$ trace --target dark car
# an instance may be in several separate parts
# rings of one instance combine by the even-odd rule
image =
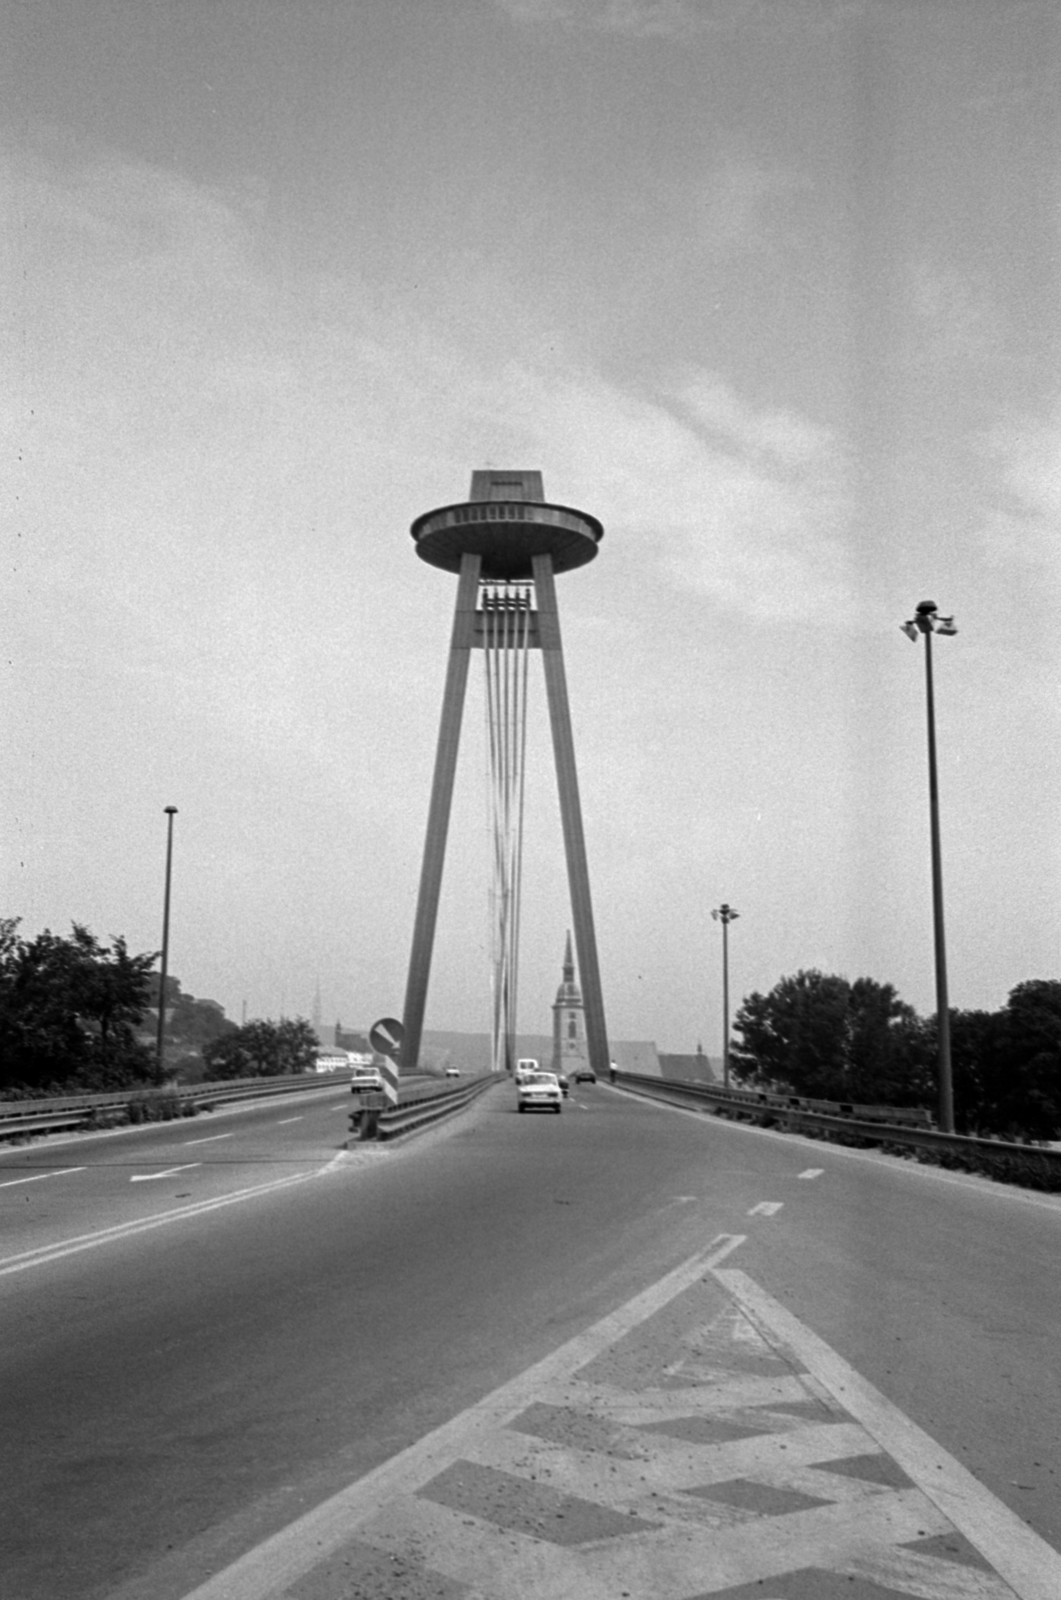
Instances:
[[[576,1070],[574,1075],[576,1083],[587,1082],[596,1083],[597,1079],[596,1072],[588,1065]]]

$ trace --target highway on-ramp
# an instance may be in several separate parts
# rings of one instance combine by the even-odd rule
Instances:
[[[0,1496],[0,1593],[14,1600],[181,1600],[190,1595],[336,1600],[531,1594],[669,1596],[710,1594],[801,1600],[901,1597],[1058,1600],[1061,1538],[1061,1406],[1056,1377],[1061,1203],[983,1182],[654,1105],[599,1085],[578,1087],[561,1116],[516,1116],[512,1089],[502,1084],[452,1123],[393,1147],[344,1146],[349,1096],[328,1094],[130,1134],[40,1143],[0,1154]],[[752,1380],[773,1395],[769,1428],[748,1423]],[[587,1489],[605,1458],[617,1479],[611,1491]],[[519,1447],[497,1422],[516,1406]],[[691,1413],[674,1419],[673,1388]],[[525,1504],[499,1511],[501,1490]]]

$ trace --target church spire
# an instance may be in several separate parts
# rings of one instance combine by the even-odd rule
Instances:
[[[562,973],[562,980],[553,1007],[553,1052],[551,1064],[552,1070],[560,1073],[575,1072],[588,1061],[586,1041],[583,1000],[576,978],[571,933],[568,929]]]

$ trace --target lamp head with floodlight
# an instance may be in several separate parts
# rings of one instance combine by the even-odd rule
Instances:
[[[953,615],[944,617],[939,615],[936,603],[932,601],[925,601],[918,604],[914,617],[900,625],[900,629],[912,642],[916,642],[918,634],[929,634],[935,632],[945,636],[954,636],[958,632]]]

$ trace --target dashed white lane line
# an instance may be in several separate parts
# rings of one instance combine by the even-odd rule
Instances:
[[[766,1216],[772,1216],[779,1212],[783,1207],[784,1202],[764,1202],[759,1203],[748,1212],[749,1216],[761,1215]]]
[[[210,1142],[216,1142],[233,1138],[235,1135],[230,1132],[183,1142],[185,1146],[199,1145]]]
[[[173,1176],[180,1172],[198,1167],[202,1163],[196,1162],[176,1166],[160,1171],[147,1174],[132,1174],[129,1181],[135,1183],[149,1181],[155,1181]]]
[[[298,1116],[280,1120],[276,1125],[281,1126],[287,1125],[304,1119],[302,1116]]]
[[[1061,1556],[963,1467],[811,1330],[744,1273],[735,1269],[715,1269],[713,1273],[746,1312],[773,1336],[773,1341],[791,1352],[901,1467],[942,1513],[980,1551],[1022,1600],[1056,1600],[1061,1593]]]
[[[799,1179],[804,1180],[810,1180],[815,1179],[823,1175],[824,1169],[816,1168],[808,1168],[798,1174]]]
[[[870,1165],[915,1181],[934,1182],[960,1188],[983,1198],[1028,1206],[1061,1214],[1061,1195],[1037,1193],[977,1175],[946,1171],[928,1163],[912,1162],[885,1153],[878,1148],[862,1149],[836,1144],[829,1147],[831,1156]],[[724,1125],[726,1133],[819,1148],[822,1142],[809,1136],[727,1119]],[[676,1115],[697,1120],[703,1127],[707,1119],[703,1111],[663,1101],[626,1095],[627,1099],[648,1110],[663,1109]]]
[[[67,1169],[60,1169],[19,1178],[0,1182],[0,1188],[6,1188],[38,1181],[48,1178],[56,1177],[84,1171],[84,1166]]]

